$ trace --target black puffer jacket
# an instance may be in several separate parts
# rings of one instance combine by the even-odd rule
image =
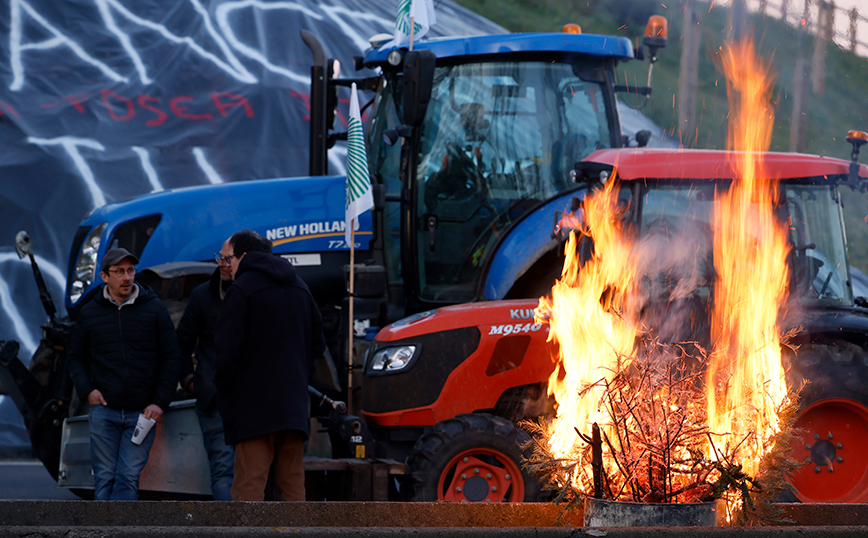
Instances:
[[[226,443],[230,444],[277,431],[296,430],[309,436],[309,403],[308,383],[317,359],[325,350],[321,315],[307,286],[296,274],[294,267],[285,259],[260,252],[250,252],[243,257],[236,273],[236,279],[226,292],[218,320],[215,337],[217,354],[215,383],[218,391],[217,404],[224,423]]]
[[[80,398],[84,400],[93,389],[99,389],[111,409],[139,411],[153,403],[167,410],[176,389],[180,360],[179,346],[172,322],[164,304],[147,286],[137,283],[140,293],[132,304],[126,304],[120,309],[103,295],[104,285],[97,290],[92,300],[82,308],[69,350],[69,370]]]
[[[201,409],[210,410],[215,406],[216,388],[214,384],[214,359],[215,355],[214,330],[222,302],[220,295],[221,278],[219,269],[216,269],[209,282],[197,286],[194,290],[177,328],[177,334],[181,352],[181,369],[179,378],[186,389],[184,380],[193,374],[194,394]],[[194,349],[197,361],[197,365],[194,372],[192,357]]]

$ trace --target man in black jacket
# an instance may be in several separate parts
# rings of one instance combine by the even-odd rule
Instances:
[[[303,460],[304,444],[310,433],[308,383],[317,359],[325,350],[321,315],[308,287],[296,274],[295,268],[286,260],[271,254],[271,243],[251,230],[242,230],[228,239],[233,251],[230,262],[235,280],[226,293],[217,323],[216,337],[216,378],[218,408],[223,418],[227,443],[235,444],[235,476],[232,488],[233,500],[263,500],[270,466],[274,461],[276,485],[282,501],[305,501]]]
[[[123,248],[109,250],[104,257],[100,276],[106,283],[98,288],[93,299],[82,308],[69,350],[69,368],[77,393],[88,401],[91,455],[97,500],[137,500],[139,476],[147,461],[156,431],[153,427],[139,445],[132,443],[132,437],[140,414],[155,421],[160,418],[171,402],[177,382],[179,366],[179,348],[174,328],[165,306],[149,288],[134,282],[138,259]]]
[[[182,387],[192,392],[196,398],[196,411],[209,461],[212,495],[215,500],[231,500],[231,488],[233,480],[234,450],[225,443],[223,422],[216,405],[216,388],[214,384],[214,359],[215,355],[214,330],[225,292],[232,281],[231,265],[232,253],[228,240],[215,257],[219,265],[209,281],[195,288],[178,326],[177,333],[181,351],[181,366],[180,379]],[[194,370],[192,356],[194,348],[197,362]]]

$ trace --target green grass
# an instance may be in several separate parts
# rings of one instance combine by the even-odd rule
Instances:
[[[684,0],[583,0],[455,0],[458,4],[477,12],[513,32],[558,31],[567,23],[578,23],[585,33],[616,35],[640,41],[648,16],[664,15],[669,21],[669,45],[659,52],[659,61],[654,65],[651,100],[641,99],[642,112],[689,147],[725,148],[728,107],[725,79],[718,68],[720,49],[727,38],[728,16],[727,9],[697,2],[702,29],[700,55],[697,130],[692,133],[679,132],[675,103],[678,87]],[[857,56],[830,43],[827,47],[825,86],[823,95],[815,95],[809,88],[807,100],[805,152],[849,160],[851,148],[845,139],[849,130],[868,130],[868,58]],[[814,45],[813,36],[773,18],[751,13],[748,20],[760,53],[769,63],[775,78],[773,101],[775,121],[770,150],[789,152],[794,70],[799,47],[805,60],[810,65]],[[864,270],[868,269],[868,195],[845,191],[845,220],[850,247],[851,264]],[[645,61],[618,66],[619,79],[645,84],[649,64]],[[868,164],[868,147],[862,151],[860,161]],[[627,96],[624,103],[633,105]]]

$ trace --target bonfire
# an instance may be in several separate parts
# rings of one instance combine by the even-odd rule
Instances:
[[[627,224],[618,196],[617,170],[602,186],[585,197],[579,217],[562,225],[579,231],[570,232],[563,271],[550,296],[542,297],[536,312],[537,323],[547,323],[558,354],[548,390],[557,402],[556,417],[527,425],[536,435],[528,468],[559,493],[557,499],[577,502],[584,496],[640,502],[677,503],[726,500],[730,523],[767,522],[775,517],[770,505],[795,463],[787,454],[797,405],[797,388],[787,389],[780,352],[788,337],[777,328],[779,311],[788,299],[786,224],[775,219],[776,184],[766,179],[761,156],[770,143],[773,114],[769,99],[773,84],[767,66],[755,56],[750,39],[724,49],[722,66],[726,74],[731,105],[728,148],[741,177],[728,188],[715,193],[711,222],[713,271],[676,258],[662,275],[659,258],[673,251],[665,245],[651,245]],[[666,330],[668,320],[648,316],[654,304],[684,300],[703,278],[714,279],[704,339],[683,339],[684,332]]]

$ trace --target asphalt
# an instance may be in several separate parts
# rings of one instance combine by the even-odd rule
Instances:
[[[0,501],[0,538],[183,537],[232,537],[286,534],[303,537],[370,536],[411,536],[415,538],[462,536],[493,538],[506,537],[572,538],[585,537],[637,538],[666,536],[693,538],[736,536],[740,538],[791,536],[835,538],[868,536],[868,505],[780,505],[795,525],[783,527],[660,527],[600,528],[581,527],[581,511],[564,512],[561,507],[551,504],[498,504],[335,502],[277,503],[261,502],[153,501],[119,502],[71,501],[26,501]]]

